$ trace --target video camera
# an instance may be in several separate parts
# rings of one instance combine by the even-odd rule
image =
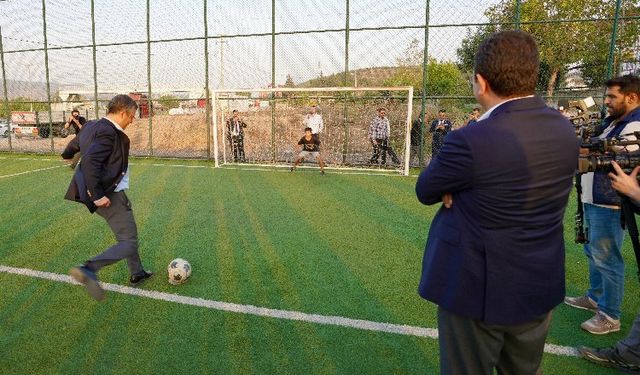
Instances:
[[[597,109],[596,103],[592,97],[588,97],[583,99],[570,101],[568,100],[561,100],[558,104],[558,108],[562,113],[574,126],[576,134],[578,138],[585,141],[594,136],[598,135],[601,131],[600,127],[601,121],[601,116]]]
[[[589,150],[588,154],[579,156],[578,163],[578,173],[584,173],[600,171],[608,172],[613,170],[611,162],[614,161],[618,163],[622,169],[628,172],[640,165],[640,149],[632,151],[627,150],[628,146],[640,146],[640,132],[637,131],[631,134],[626,134],[619,137],[603,139],[591,138],[581,144],[581,147]],[[634,135],[636,140],[626,140],[622,138],[630,135]]]

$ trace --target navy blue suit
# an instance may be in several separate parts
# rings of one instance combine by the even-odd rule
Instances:
[[[563,218],[577,164],[578,142],[571,123],[557,111],[547,107],[540,98],[532,97],[506,102],[496,108],[487,119],[449,133],[439,154],[420,175],[416,185],[417,198],[425,205],[440,203],[444,193],[452,193],[453,204],[451,208],[440,207],[431,224],[425,251],[419,293],[424,298],[459,316],[496,325],[516,325],[533,320],[548,312],[563,300],[565,292]]]
[[[122,179],[128,167],[128,160],[130,141],[126,134],[115,127],[111,121],[104,118],[88,123],[83,127],[81,132],[68,144],[61,156],[65,159],[70,159],[78,150],[82,156],[82,160],[74,175],[65,197],[65,199],[84,203],[92,213],[96,211],[96,207],[93,202],[111,193]]]

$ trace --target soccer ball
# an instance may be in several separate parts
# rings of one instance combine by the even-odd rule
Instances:
[[[168,274],[168,282],[173,285],[177,285],[185,283],[191,274],[191,266],[187,260],[180,258],[176,258],[170,262],[167,268]]]

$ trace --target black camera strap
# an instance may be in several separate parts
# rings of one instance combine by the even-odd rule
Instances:
[[[575,243],[581,244],[588,243],[588,236],[585,231],[584,224],[584,216],[583,203],[581,199],[582,192],[581,179],[582,174],[578,173],[575,177],[575,185],[577,196],[577,208],[575,218]]]
[[[637,274],[638,281],[640,282],[640,244],[638,228],[635,218],[635,214],[640,212],[638,208],[627,196],[621,195],[621,211],[622,209],[621,221],[623,228],[626,228],[630,236],[632,243],[638,269]]]

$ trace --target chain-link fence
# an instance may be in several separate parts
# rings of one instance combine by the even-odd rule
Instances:
[[[0,52],[4,103],[0,107],[0,151],[59,153],[70,139],[62,129],[74,107],[89,120],[103,116],[108,99],[119,92],[131,95],[141,105],[137,120],[126,130],[132,141],[132,153],[139,155],[202,158],[213,158],[211,90],[233,88],[414,86],[413,118],[424,116],[424,121],[414,121],[411,161],[415,165],[423,165],[431,156],[430,124],[444,108],[455,129],[467,123],[470,111],[477,106],[469,84],[475,50],[485,35],[498,30],[518,28],[532,33],[540,44],[541,62],[538,91],[552,106],[575,108],[576,100],[591,96],[601,105],[605,80],[618,74],[640,74],[640,0],[569,0],[553,2],[540,0],[385,1],[359,0],[278,0],[219,2],[204,0],[103,0],[31,1],[9,0],[0,2]],[[274,98],[249,98],[246,107],[255,117],[274,122],[271,112]],[[219,122],[231,115],[218,110]],[[299,118],[311,103],[301,103]]]

